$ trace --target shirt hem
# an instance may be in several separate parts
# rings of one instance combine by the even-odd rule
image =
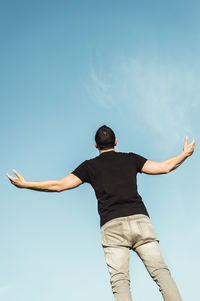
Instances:
[[[149,217],[149,215],[146,209],[144,208],[140,209],[142,210],[132,210],[134,211],[129,210],[128,212],[117,212],[109,215],[105,217],[101,217],[100,220],[100,226],[101,228],[104,224],[113,219],[123,217],[132,215],[141,214],[145,215]]]

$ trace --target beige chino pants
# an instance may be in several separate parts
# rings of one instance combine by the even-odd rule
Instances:
[[[110,275],[110,281],[115,301],[132,301],[130,289],[129,264],[129,254],[131,249],[136,252],[143,262],[152,278],[156,282],[165,301],[182,301],[182,299],[175,283],[172,278],[169,270],[165,263],[161,254],[158,242],[151,222],[148,216],[140,214],[134,215],[123,217],[113,219],[104,224],[101,228],[102,244],[106,261]]]

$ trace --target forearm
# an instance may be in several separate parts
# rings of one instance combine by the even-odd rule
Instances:
[[[19,174],[16,170],[13,169],[13,173],[15,173],[17,177],[15,178],[9,175],[8,173],[6,174],[12,184],[19,188],[23,188],[35,190],[39,191],[52,192],[59,192],[70,189],[74,188],[82,184],[82,180],[78,178],[78,177],[71,173],[59,180],[36,181],[26,181],[23,176]]]
[[[25,181],[25,182],[21,188],[24,188],[33,190],[49,192],[59,192],[59,182],[56,180],[49,180],[45,181]]]
[[[188,156],[185,152],[183,152],[178,155],[168,159],[162,162],[164,166],[164,168],[166,172],[166,173],[170,172],[180,166],[185,160]]]

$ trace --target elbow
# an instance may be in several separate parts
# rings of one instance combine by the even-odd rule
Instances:
[[[167,168],[165,173],[167,173],[165,174],[169,173],[175,169],[174,167],[170,167],[172,168]]]
[[[167,174],[174,170],[174,168],[167,166],[165,170],[166,175]]]
[[[60,182],[58,180],[55,186],[55,192],[62,192],[64,190]]]
[[[165,161],[162,167],[163,173],[166,174],[170,173],[172,170],[171,166],[168,164],[166,164]]]
[[[64,187],[58,186],[56,188],[56,192],[61,192],[65,190],[65,189],[62,188]]]
[[[58,183],[56,186],[56,192],[62,192],[69,189],[71,188],[68,186],[62,185],[62,183]]]

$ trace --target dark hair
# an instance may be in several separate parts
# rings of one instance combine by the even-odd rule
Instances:
[[[111,148],[115,146],[115,135],[112,129],[106,126],[106,125],[102,125],[97,131],[95,136],[95,140],[99,149],[101,150],[105,150]]]

